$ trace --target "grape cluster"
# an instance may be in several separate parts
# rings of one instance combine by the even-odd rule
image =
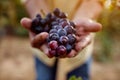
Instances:
[[[42,18],[40,14],[37,14],[35,19],[32,20],[31,31],[37,34],[41,33],[42,32],[48,32],[49,34],[47,39],[46,39],[48,44],[49,52],[49,53],[51,56],[60,57],[64,57],[71,52],[71,51],[74,47],[76,40],[75,35],[75,31],[76,33],[74,26],[75,28],[75,24],[71,21],[70,22],[67,18],[67,16],[64,12],[60,11],[57,7],[52,13],[48,13],[45,18]]]

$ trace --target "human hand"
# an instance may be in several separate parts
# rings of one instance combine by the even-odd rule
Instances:
[[[93,38],[93,35],[90,34],[93,32],[97,32],[101,30],[102,26],[101,24],[94,21],[90,19],[82,19],[76,20],[78,19],[74,20],[73,20],[76,24],[76,37],[77,41],[75,45],[75,49],[72,50],[67,56],[67,57],[71,58],[69,57],[74,57],[87,46],[90,44]]]
[[[21,24],[24,28],[28,30],[29,34],[29,35],[31,46],[40,50],[44,53],[49,57],[52,58],[50,57],[54,57],[48,54],[48,49],[46,41],[47,36],[48,38],[48,33],[47,32],[43,32],[38,34],[37,35],[30,30],[31,26],[32,20],[28,18],[22,18],[20,24],[21,22]]]
[[[77,41],[75,45],[75,49],[74,49],[67,55],[64,57],[70,57],[68,58],[72,57],[75,57],[78,53],[79,52],[84,48],[90,43],[92,39],[91,32],[96,32],[100,30],[101,29],[101,25],[100,24],[89,19],[82,19],[80,20],[74,21],[76,24],[76,35],[77,35],[76,37]],[[22,26],[28,30],[29,32],[30,41],[32,46],[32,47],[40,49],[43,53],[44,53],[50,58],[55,57],[50,55],[49,56],[48,49],[46,41],[47,36],[48,38],[48,34],[47,32],[43,32],[39,34],[37,34],[37,35],[33,33],[30,29],[32,20],[28,18],[23,18],[21,21]]]

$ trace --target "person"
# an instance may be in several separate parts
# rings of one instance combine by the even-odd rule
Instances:
[[[35,57],[37,80],[67,80],[72,76],[81,77],[82,79],[83,80],[89,80],[90,78],[90,66],[92,58],[91,57],[93,45],[93,39],[95,35],[95,32],[97,32],[101,30],[102,26],[100,23],[96,22],[96,20],[101,12],[103,7],[103,3],[102,0],[22,0],[23,4],[24,2],[25,7],[29,14],[32,19],[28,18],[22,18],[21,23],[22,26],[29,31],[30,42],[31,42],[32,47],[36,48],[37,49],[33,49],[35,56]],[[77,36],[77,41],[78,41],[75,46],[75,50],[73,50],[66,56],[67,57],[62,59],[58,58],[51,58],[49,54],[48,53],[48,49],[45,44],[44,41],[47,37],[48,35],[48,33],[44,32],[41,33],[36,35],[30,31],[30,28],[32,20],[35,16],[37,13],[41,13],[40,10],[44,10],[44,13],[47,13],[53,10],[54,8],[58,8],[62,10],[61,11],[68,13],[68,15],[69,19],[76,23],[76,31],[79,36]],[[40,44],[42,45],[37,45]]]

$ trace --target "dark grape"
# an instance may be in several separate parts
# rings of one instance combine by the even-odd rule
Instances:
[[[76,32],[75,31],[74,29],[71,25],[67,25],[67,27],[66,25],[64,29],[67,31],[67,34],[71,34]]]
[[[51,29],[49,33],[49,34],[53,33],[57,33],[57,30],[55,29]]]
[[[58,46],[58,42],[54,40],[52,42],[51,40],[48,44],[49,48],[54,49],[55,50]]]
[[[50,24],[53,26],[60,24],[59,23],[55,21],[54,21]]]
[[[59,29],[58,32],[59,36],[66,36],[67,34],[66,30],[62,29]]]
[[[52,16],[51,12],[50,14],[49,12],[46,16],[46,17],[51,18]]]
[[[41,19],[40,22],[41,25],[44,26],[45,26],[47,22],[46,19]]]
[[[58,29],[63,29],[61,25],[56,25],[51,27],[53,27],[53,29],[60,30]]]
[[[74,27],[75,29],[75,25],[76,26],[74,22],[70,21],[70,25]]]
[[[67,36],[61,36],[59,40],[60,43],[64,45],[68,43],[69,40]]]
[[[55,16],[59,16],[59,15],[61,11],[57,8],[53,11],[53,12]]]
[[[70,53],[73,47],[73,46],[69,44],[65,44],[67,45],[65,46],[68,54],[69,53]]]
[[[56,33],[52,33],[50,34],[49,35],[49,39],[52,40],[56,40],[56,42],[59,38],[59,35]]]
[[[52,55],[52,57],[56,55],[56,50],[53,50],[49,49],[49,53],[51,57]]]
[[[62,25],[63,28],[68,25],[67,21],[63,21],[58,25]]]
[[[67,14],[66,14],[63,12],[62,11],[59,15],[60,18],[67,18]]]
[[[62,56],[61,57],[66,55],[67,52],[65,47],[62,45],[61,45],[57,48],[57,52],[58,56]]]
[[[50,28],[49,24],[48,26],[47,24],[44,28],[44,32],[49,32]]]
[[[37,34],[43,32],[43,28],[40,26],[34,26],[36,27],[32,26],[31,28],[31,32],[32,31]]]
[[[74,44],[76,40],[75,35],[74,34],[70,34],[66,37],[68,37],[69,41],[70,44]]]
[[[39,26],[39,20],[40,19],[36,18],[32,20],[32,25],[30,26],[34,27]]]
[[[40,19],[42,19],[41,15],[39,14],[37,14],[36,17]]]

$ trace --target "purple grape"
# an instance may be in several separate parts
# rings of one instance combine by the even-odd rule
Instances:
[[[51,29],[49,33],[49,34],[53,33],[57,33],[57,30],[55,29]]]
[[[46,23],[46,19],[41,19],[40,22],[41,25],[44,26],[45,26],[47,22]]]
[[[49,49],[49,55],[53,57],[54,56],[56,55],[56,50],[53,50]]]
[[[36,18],[32,20],[32,24],[30,25],[33,27],[39,26],[39,22],[40,22],[38,18]]]
[[[66,37],[68,37],[69,41],[70,44],[74,44],[76,41],[75,35],[74,34],[70,34]]]
[[[34,26],[36,27],[32,26],[31,29],[31,31],[37,34],[41,33],[43,30],[44,29],[40,26]]]
[[[66,30],[62,29],[59,29],[58,32],[59,36],[66,36],[67,34]]]
[[[37,14],[36,17],[40,19],[42,19],[41,15],[39,14]]]
[[[50,34],[49,35],[49,39],[52,40],[56,40],[56,42],[59,38],[59,35],[56,33],[52,33]]]
[[[51,12],[50,14],[49,12],[46,16],[46,17],[51,18],[52,16]]]
[[[69,44],[65,44],[67,45],[65,46],[68,54],[70,53],[73,47],[73,46]]]
[[[74,22],[70,21],[70,25],[74,27],[75,29],[75,25],[76,26]]]
[[[61,36],[59,40],[60,43],[64,45],[68,43],[69,41],[68,37],[66,36]]]
[[[53,26],[58,25],[58,22],[55,21],[50,24]]]
[[[52,26],[52,28],[57,30],[62,29],[63,29],[61,25],[54,25],[56,26]]]
[[[71,34],[75,33],[75,29],[70,25],[67,25],[67,27],[66,25],[64,29],[67,31],[67,34]]]
[[[49,32],[50,28],[49,24],[48,26],[47,24],[44,28],[44,32]]]
[[[51,40],[48,44],[49,48],[53,50],[55,50],[58,46],[58,42],[54,40],[52,42]]]
[[[53,11],[53,12],[55,16],[59,16],[59,15],[61,11],[57,8]]]
[[[61,24],[63,28],[68,25],[70,25],[66,22],[68,21],[61,21],[63,22],[59,23],[60,26]]]
[[[57,49],[57,55],[61,57],[66,55],[67,52],[65,47],[62,45],[60,45]]]
[[[66,14],[63,12],[62,11],[59,15],[60,18],[67,18],[67,14]]]
[[[53,26],[60,24],[59,23],[55,21],[54,21],[50,24]]]

